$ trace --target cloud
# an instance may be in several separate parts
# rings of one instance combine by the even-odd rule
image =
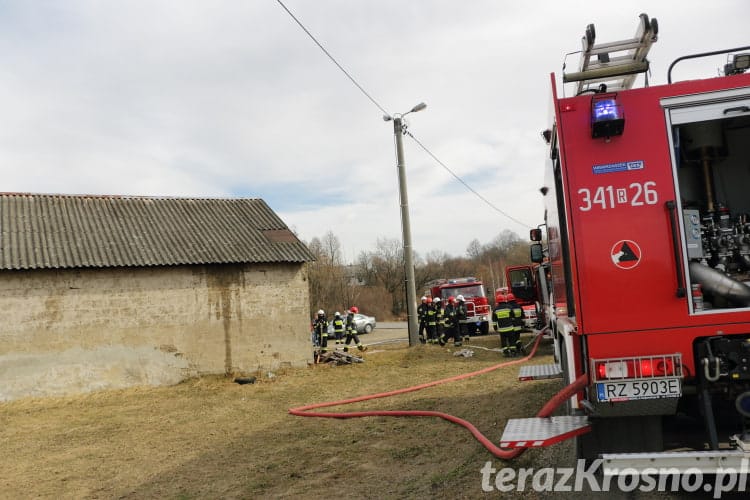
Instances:
[[[373,246],[378,237],[401,238],[400,208],[392,123],[382,122],[380,105],[390,113],[404,112],[422,100],[429,108],[407,117],[411,133],[459,176],[504,212],[532,227],[542,222],[541,187],[545,149],[538,133],[548,126],[551,71],[560,74],[566,53],[577,51],[586,24],[595,23],[599,40],[617,40],[633,35],[641,11],[659,18],[660,39],[651,51],[652,83],[665,83],[667,66],[679,55],[743,45],[750,6],[740,0],[719,2],[709,10],[702,1],[683,1],[602,3],[545,1],[533,3],[489,1],[369,2],[284,0],[286,4],[377,104],[364,95],[327,57],[276,2],[135,1],[123,3],[71,0],[61,3],[12,1],[0,6],[0,49],[6,64],[0,82],[3,120],[0,124],[0,157],[4,191],[185,196],[244,196],[264,198],[306,240],[333,230],[350,258]],[[464,187],[407,136],[404,141],[414,248],[423,255],[435,249],[461,255],[473,238],[485,243],[507,228],[526,238],[525,228],[490,207]],[[724,60],[720,57],[678,69],[679,78],[714,76]],[[576,54],[567,57],[569,68],[578,64]]]

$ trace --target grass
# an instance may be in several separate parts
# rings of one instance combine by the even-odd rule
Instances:
[[[239,385],[224,377],[203,377],[171,387],[126,389],[64,398],[28,399],[0,404],[0,459],[2,496],[10,498],[275,498],[286,497],[427,498],[475,498],[482,495],[480,470],[488,460],[501,468],[505,464],[491,455],[464,429],[441,419],[372,417],[347,419],[297,417],[287,414],[288,408],[396,389],[485,368],[504,360],[497,352],[475,349],[473,358],[454,357],[448,349],[432,346],[406,347],[396,345],[367,352],[364,364],[333,367],[324,365],[275,373],[272,379],[261,373],[255,385]],[[469,420],[494,442],[499,442],[507,417],[531,417],[561,386],[560,381],[517,382],[518,365],[476,377],[398,396],[320,410],[331,411],[418,409],[443,411]],[[543,467],[573,463],[566,446],[530,450],[514,461],[512,467]],[[493,335],[473,340],[476,345],[497,348],[498,338]],[[543,346],[534,363],[551,363],[549,346]]]

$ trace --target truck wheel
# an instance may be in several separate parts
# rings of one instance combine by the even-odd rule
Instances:
[[[489,323],[487,322],[483,322],[481,325],[480,330],[481,328],[481,335],[488,335],[489,331]]]

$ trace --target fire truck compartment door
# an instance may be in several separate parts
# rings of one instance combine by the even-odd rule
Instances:
[[[582,329],[587,334],[652,329],[675,324],[675,318],[686,321],[688,312],[687,297],[676,298],[676,276],[680,263],[676,263],[669,212],[666,203],[677,199],[672,172],[671,148],[664,112],[656,96],[638,97],[634,93],[622,93],[619,97],[624,109],[631,111],[623,135],[609,139],[592,139],[587,116],[577,117],[572,113],[562,114],[566,142],[565,155],[565,172],[571,224],[569,230],[577,273],[577,293],[581,304],[576,316]]]

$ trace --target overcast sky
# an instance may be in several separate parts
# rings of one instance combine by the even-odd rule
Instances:
[[[304,241],[332,230],[340,239],[346,260],[354,260],[360,251],[374,248],[377,237],[402,239],[393,125],[382,120],[382,111],[341,72],[275,0],[143,0],[1,0],[0,7],[0,164],[3,192],[263,198]],[[436,250],[462,256],[473,238],[486,243],[508,228],[526,240],[529,228],[542,222],[541,194],[545,148],[539,133],[547,126],[551,71],[560,75],[565,54],[579,50],[586,25],[594,22],[599,43],[633,37],[641,11],[659,20],[659,40],[651,50],[651,84],[665,83],[668,64],[681,55],[749,45],[750,2],[743,0],[578,1],[424,0],[282,0],[294,14],[379,105],[391,113],[403,113],[424,100],[428,109],[406,117],[411,133],[458,176],[512,219],[487,206],[408,137],[404,141],[413,245],[421,256]],[[715,75],[727,58],[721,56],[678,65],[672,76],[677,80]],[[569,65],[578,66],[578,54],[567,57]]]

